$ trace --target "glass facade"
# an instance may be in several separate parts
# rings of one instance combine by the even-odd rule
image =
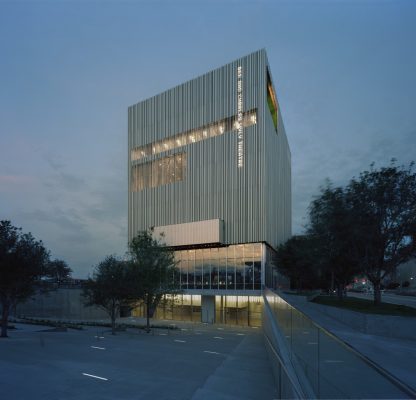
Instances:
[[[133,166],[131,172],[131,189],[133,192],[142,190],[146,188],[156,187],[174,182],[181,181],[185,178],[186,168],[186,153],[178,153],[174,155],[162,158],[149,162],[138,164]]]
[[[263,300],[261,296],[215,296],[216,309],[215,316],[215,323],[219,323],[232,325],[255,326],[261,326],[261,318],[262,314]]]
[[[260,296],[215,296],[215,323],[233,325],[261,327],[261,316],[263,304],[263,298]],[[190,321],[188,322],[201,322],[201,295],[196,295],[180,294],[173,297],[167,296],[159,305],[156,310],[153,318],[161,320]],[[146,313],[145,304],[141,304],[131,312],[134,317],[145,317]]]
[[[159,141],[135,148],[131,152],[131,161],[135,161],[159,154],[169,150],[179,148],[188,144],[191,144],[230,132],[238,129],[240,123],[237,121],[237,117],[231,117],[187,132],[181,133]],[[256,109],[243,114],[242,123],[243,127],[248,127],[257,123],[257,114]]]
[[[177,267],[179,268],[181,289],[204,289],[227,290],[261,290],[261,275],[262,243],[249,243],[217,248],[209,248],[175,251],[175,257],[178,263]]]
[[[280,273],[277,264],[276,256],[276,252],[270,247],[266,246],[265,251],[266,252],[265,257],[265,286],[272,289],[290,289],[290,282],[289,278]]]

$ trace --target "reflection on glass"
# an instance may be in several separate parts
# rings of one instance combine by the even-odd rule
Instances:
[[[218,260],[212,260],[211,263],[211,288],[214,289],[218,289],[219,285],[219,269]]]
[[[220,264],[219,269],[219,289],[226,289],[226,282],[227,278],[226,273],[226,269],[225,260],[219,260]]]
[[[235,263],[232,261],[236,261],[233,259],[228,259],[227,262],[227,289],[235,289],[236,282],[235,281],[235,276],[236,272]]]
[[[204,249],[203,252],[203,288],[206,289],[210,289],[211,287],[211,266],[210,253],[210,249]]]
[[[198,289],[202,289],[202,274],[203,270],[202,269],[203,265],[203,261],[201,260],[196,259],[195,262],[195,288]]]
[[[245,262],[245,289],[248,290],[253,290],[253,264],[250,262]]]
[[[256,244],[232,245],[227,247],[184,250],[175,252],[175,257],[178,262],[179,278],[182,289],[200,289],[261,290],[261,244]]]
[[[210,289],[211,287],[211,274],[212,276],[211,269],[210,260],[204,260],[203,279],[203,288],[206,289]]]
[[[236,245],[234,246],[235,250],[235,258],[244,258],[244,245]]]
[[[253,261],[261,261],[262,257],[262,244],[260,243],[256,243],[254,244],[253,245]]]
[[[261,288],[261,263],[260,261],[256,261],[253,265],[254,265],[254,289],[256,290],[260,290]]]
[[[181,269],[181,285],[182,289],[187,289],[188,287],[188,262],[187,260],[183,260],[180,265]]]
[[[195,250],[188,250],[188,289],[194,289],[195,287]]]
[[[237,260],[234,260],[235,265],[236,269],[236,289],[239,290],[243,290],[244,288],[244,281],[245,269],[245,265],[241,258]]]

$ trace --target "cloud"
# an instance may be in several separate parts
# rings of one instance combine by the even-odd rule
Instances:
[[[36,181],[34,177],[26,175],[21,175],[5,174],[0,176],[0,192],[5,193],[13,193],[17,192],[20,193],[28,190],[28,188],[32,186]]]
[[[53,170],[62,170],[65,166],[66,165],[56,158],[56,156],[49,154],[43,154],[43,158]]]
[[[30,182],[33,182],[33,177],[20,175],[0,175],[0,184],[8,184],[17,185],[26,184]]]

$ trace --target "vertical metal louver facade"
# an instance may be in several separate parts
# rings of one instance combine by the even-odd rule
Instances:
[[[128,139],[129,157],[128,161],[129,179],[128,207],[129,241],[139,231],[155,226],[163,226],[218,219],[223,221],[223,244],[266,242],[274,248],[291,236],[291,156],[280,110],[277,103],[277,131],[268,102],[271,74],[265,50],[260,50],[151,98],[136,104],[128,108]],[[158,185],[137,185],[137,171],[154,171],[149,173],[158,174],[157,165],[177,154],[184,154],[180,179],[178,173],[172,178],[157,178]],[[238,112],[251,120],[242,125],[242,132],[238,130]],[[155,178],[146,177],[141,182],[155,182]],[[155,142],[159,147],[152,153],[152,146]],[[142,149],[147,149],[148,153],[137,154]],[[139,167],[146,163],[152,167]],[[238,104],[239,94],[243,103]],[[184,140],[188,132],[189,139]],[[221,121],[227,122],[224,126]]]

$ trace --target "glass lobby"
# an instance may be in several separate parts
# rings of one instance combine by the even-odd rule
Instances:
[[[262,243],[251,243],[249,244],[231,245],[227,247],[184,250],[175,252],[175,257],[178,262],[177,266],[180,272],[180,280],[181,288],[185,289],[246,290],[261,290],[261,275]]]
[[[215,323],[222,324],[246,326],[261,326],[261,316],[263,304],[263,298],[260,296],[215,296]],[[174,298],[168,297],[160,303],[155,312],[153,318],[160,320],[170,320],[196,322],[201,322],[201,295],[178,294]],[[141,304],[132,311],[132,316],[139,317],[143,317],[146,315],[145,310],[145,305]]]

